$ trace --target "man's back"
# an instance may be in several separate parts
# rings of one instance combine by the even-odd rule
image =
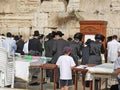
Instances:
[[[108,51],[108,55],[107,56],[108,62],[112,62],[111,61],[113,62],[117,59],[118,55],[118,51],[120,47],[120,44],[117,40],[113,39],[112,41],[108,42],[107,47]]]

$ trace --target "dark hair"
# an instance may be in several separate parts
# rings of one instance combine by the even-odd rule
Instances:
[[[56,34],[56,32],[54,31],[52,31],[51,36],[52,37],[54,38]]]
[[[15,37],[14,35],[14,40],[16,40],[16,41],[20,39],[18,35],[16,35]]]
[[[112,38],[113,39],[117,39],[117,35],[113,35]]]
[[[50,33],[45,37],[48,38],[49,40],[53,38],[52,33]]]
[[[12,35],[9,31],[7,34],[7,37],[11,37]]]
[[[69,41],[72,41],[72,38],[70,37],[66,39]]]
[[[44,34],[41,34],[39,37],[39,39],[43,39],[44,38]]]
[[[107,37],[107,42],[111,41],[112,40],[112,36],[108,36],[110,37]]]

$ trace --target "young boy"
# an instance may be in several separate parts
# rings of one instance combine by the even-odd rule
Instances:
[[[71,70],[75,65],[75,63],[72,57],[70,56],[69,56],[71,49],[70,47],[64,47],[64,55],[61,55],[58,59],[56,63],[56,64],[60,69],[60,86],[61,90],[67,90],[70,88],[68,87],[72,85],[72,70]]]

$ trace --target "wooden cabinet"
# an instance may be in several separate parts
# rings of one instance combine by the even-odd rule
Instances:
[[[94,21],[90,20],[91,21],[80,21],[80,32],[83,33],[84,37],[83,36],[83,41],[85,41],[85,35],[90,35],[101,34],[105,36],[106,37],[106,31],[107,25],[107,21],[96,21],[98,20]],[[104,45],[105,48],[106,46],[106,39],[105,39],[103,43]]]

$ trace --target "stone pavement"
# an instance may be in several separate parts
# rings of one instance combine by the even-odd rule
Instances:
[[[26,88],[26,83],[22,82],[15,82],[15,88],[11,89],[12,88],[0,88],[0,90],[40,90],[40,85],[29,85],[27,89]],[[43,84],[43,90],[53,90],[53,83],[52,83],[48,81],[46,84]],[[82,87],[81,80],[82,79],[78,80],[78,90],[82,90]],[[73,88],[75,87],[73,86],[72,86],[68,89],[70,90],[75,90]],[[104,87],[104,83],[102,87],[103,89],[100,90],[110,90],[108,89],[104,89],[105,85]],[[87,86],[85,90],[90,90]],[[61,89],[57,89],[55,90],[59,90]]]

